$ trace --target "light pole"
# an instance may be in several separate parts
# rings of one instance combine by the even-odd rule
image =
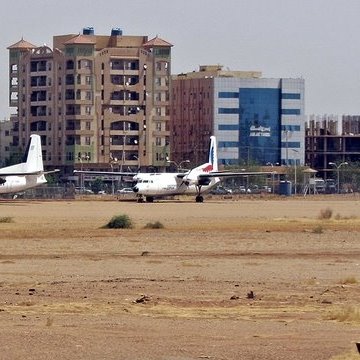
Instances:
[[[297,160],[295,157],[294,162],[294,174],[295,172],[294,177],[294,194],[296,197],[297,193]],[[299,151],[294,149],[290,149],[294,152],[297,153],[299,153]]]
[[[348,165],[348,162],[343,162],[338,165],[337,164],[333,162],[329,162],[328,164],[336,168],[337,174],[337,192],[339,195],[340,191],[340,167],[344,165]]]
[[[169,160],[165,161],[170,164],[172,163],[175,164],[175,165],[177,168],[178,173],[182,168],[182,164],[186,163],[190,163],[190,160],[186,159],[188,160],[184,160],[179,163],[175,162],[177,161]]]
[[[271,179],[272,177],[272,194],[274,194],[274,172],[272,168]],[[269,162],[265,164],[268,166],[271,166],[273,169],[274,164],[273,166],[273,163]]]
[[[113,173],[114,171],[114,164],[117,164],[117,160],[118,161],[116,157],[114,158],[113,159],[112,154],[110,154],[110,166]],[[114,189],[114,177],[113,175],[111,176],[112,180],[111,178],[112,184],[112,194],[113,196],[115,192]]]

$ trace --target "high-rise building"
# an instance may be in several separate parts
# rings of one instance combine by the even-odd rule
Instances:
[[[270,164],[299,165],[304,163],[304,79],[279,78],[275,79],[262,78],[260,72],[251,72],[223,70],[221,66],[201,66],[199,71],[174,76],[172,81],[173,87],[172,112],[172,156],[176,162],[187,158],[195,163],[206,160],[206,151],[210,133],[217,137],[219,163],[226,165]]]
[[[93,28],[84,28],[82,33],[53,36],[53,49],[45,45],[39,47],[22,40],[9,47],[9,104],[17,110],[13,117],[14,127],[13,142],[16,147],[24,148],[31,133],[41,134],[45,165],[59,167],[63,170],[63,175],[70,176],[74,168],[100,169],[109,170],[110,165],[124,169],[153,166],[160,168],[168,165],[166,161],[170,150],[169,142],[171,59],[171,44],[157,37],[149,40],[147,36],[128,36],[123,34],[121,29],[113,28],[110,35],[96,35]]]

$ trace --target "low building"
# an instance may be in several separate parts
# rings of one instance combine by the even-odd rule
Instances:
[[[344,115],[340,118],[335,115],[311,115],[306,123],[305,144],[305,162],[311,167],[319,171],[319,175],[325,178],[334,177],[334,167],[338,166],[343,163],[347,163],[358,162],[360,158],[360,115]]]

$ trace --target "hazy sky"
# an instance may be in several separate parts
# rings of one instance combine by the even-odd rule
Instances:
[[[110,34],[112,27],[120,27],[126,35],[147,35],[151,38],[157,35],[173,44],[172,57],[172,73],[177,73],[197,70],[200,64],[221,64],[232,70],[261,70],[264,77],[303,77],[305,81],[305,114],[360,114],[360,0],[182,0],[105,0],[101,1],[83,0],[15,0],[2,3],[2,26],[0,60],[0,119],[9,116],[8,97],[8,47],[23,38],[28,41],[39,46],[45,43],[52,47],[52,35],[82,32],[82,27],[93,26],[96,34]]]

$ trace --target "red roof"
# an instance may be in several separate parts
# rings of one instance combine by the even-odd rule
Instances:
[[[157,36],[156,37],[150,40],[143,45],[145,47],[171,47],[174,46],[170,43],[162,39]]]
[[[94,44],[97,43],[93,40],[92,40],[90,36],[89,36],[78,34],[64,43],[64,44],[68,45],[69,44]]]
[[[7,49],[31,49],[36,48],[38,47],[26,41],[22,38],[21,40],[14,44],[8,47]]]

